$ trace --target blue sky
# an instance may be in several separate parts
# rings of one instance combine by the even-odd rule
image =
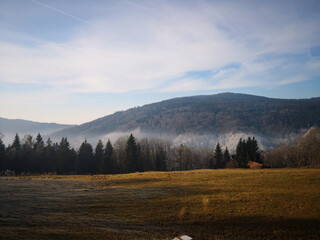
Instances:
[[[303,0],[299,1],[185,1],[81,0],[0,0],[0,117],[17,118],[37,121],[80,124],[117,111],[175,97],[228,92],[246,93],[278,98],[307,98],[320,96],[320,1]]]

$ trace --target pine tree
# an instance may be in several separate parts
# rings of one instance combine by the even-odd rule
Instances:
[[[71,149],[70,144],[67,139],[63,137],[60,142],[60,143],[57,148],[56,167],[56,169],[59,174],[66,173],[72,173],[76,171],[76,151],[75,153],[74,149]]]
[[[8,155],[8,159],[7,166],[9,170],[12,170],[16,172],[21,172],[22,164],[22,160],[21,143],[20,138],[18,134],[16,134],[12,144],[11,146],[8,146],[8,151],[7,149]]]
[[[14,139],[14,140],[11,146],[11,148],[12,148],[17,151],[19,151],[21,148],[21,143],[20,138],[17,132]]]
[[[44,143],[41,135],[40,134],[39,132],[36,138],[36,143],[34,145],[34,149],[35,153],[39,155],[43,154],[44,147]]]
[[[46,145],[44,149],[44,165],[43,170],[46,172],[52,172],[56,171],[56,167],[55,162],[57,147],[54,147],[58,144],[52,144],[52,142],[50,138],[48,138],[46,142]]]
[[[101,140],[99,140],[96,146],[95,151],[94,157],[95,159],[95,164],[97,164],[97,172],[101,174],[105,174],[106,172],[106,164],[104,152],[103,144]]]
[[[114,154],[114,149],[109,139],[108,141],[105,148],[105,153],[106,169],[107,173],[117,173],[118,169],[117,163]]]
[[[127,172],[136,172],[138,169],[138,151],[136,141],[133,135],[131,133],[128,139],[125,150],[126,154],[126,159],[125,166],[126,164],[124,171]]]
[[[34,170],[39,173],[44,171],[44,143],[42,138],[39,132],[36,138],[36,142],[34,145],[34,158],[35,168]]]
[[[249,161],[253,161],[257,162],[262,163],[261,155],[260,153],[258,144],[255,138],[248,137],[247,141],[240,139],[236,149],[236,153],[235,157],[238,163],[241,168],[245,168],[249,167],[247,165]]]
[[[260,163],[262,163],[262,160],[258,144],[254,136],[251,140],[250,136],[247,141],[248,161],[252,161]]]
[[[0,139],[0,171],[5,170],[6,166],[6,148],[3,142],[1,136]]]
[[[79,163],[80,173],[85,173],[83,174],[92,173],[90,174],[96,173],[96,167],[94,159],[93,150],[92,146],[85,140],[81,145],[79,150],[78,157]]]
[[[231,161],[231,157],[228,149],[226,146],[224,153],[223,154],[223,167],[225,167],[228,162]]]
[[[222,159],[223,157],[221,147],[219,143],[220,142],[218,142],[215,148],[214,153],[214,159],[216,168],[220,168],[224,167],[221,165],[223,165],[222,160],[224,159]]]
[[[241,137],[237,145],[236,150],[236,154],[235,156],[236,160],[241,168],[247,168],[247,157],[246,144],[245,140],[242,140]]]

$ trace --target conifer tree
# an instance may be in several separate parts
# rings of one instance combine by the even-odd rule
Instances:
[[[124,171],[127,172],[134,172],[138,170],[138,151],[136,141],[133,135],[131,133],[127,141],[125,150],[126,154],[126,158],[125,165],[126,165]]]
[[[0,171],[5,170],[6,166],[6,148],[3,142],[1,136],[0,139]]]
[[[83,174],[92,173],[90,174],[96,173],[96,167],[94,159],[93,150],[93,149],[90,143],[86,142],[88,141],[86,139],[81,145],[79,150],[78,157],[79,163],[80,173],[85,173]]]
[[[238,163],[241,168],[245,168],[249,167],[247,165],[249,161],[253,161],[257,162],[262,163],[261,155],[259,149],[258,144],[255,138],[248,137],[247,141],[240,139],[236,149],[236,153],[235,157]]]
[[[236,154],[235,156],[236,160],[241,168],[247,168],[247,157],[246,144],[245,140],[242,140],[242,138],[240,138],[236,148]]]
[[[56,169],[59,174],[64,173],[68,173],[75,172],[76,164],[76,154],[74,150],[72,148],[71,150],[70,144],[67,139],[63,137],[60,142],[57,148],[56,167]]]
[[[114,149],[110,141],[111,140],[108,140],[105,149],[105,153],[106,169],[107,173],[117,173],[118,169],[117,163],[115,158],[114,155]]]
[[[103,144],[101,140],[99,140],[96,146],[94,155],[95,161],[96,166],[97,164],[97,172],[101,174],[105,174],[106,172],[106,164],[104,152]]]
[[[221,165],[223,165],[222,161],[223,156],[220,144],[218,143],[220,142],[218,142],[215,148],[214,153],[214,159],[216,168],[220,168],[224,167]]]
[[[44,149],[44,166],[43,170],[46,172],[52,172],[56,171],[55,160],[56,156],[56,152],[57,148],[55,143],[54,145],[49,137],[46,142],[46,145]]]
[[[224,153],[223,154],[223,167],[225,167],[228,162],[231,161],[231,157],[228,149],[226,146]]]
[[[44,171],[44,143],[41,135],[39,132],[36,138],[36,142],[34,145],[34,160],[35,168],[34,170],[39,173]]]
[[[20,136],[19,138],[18,132],[15,136],[15,137],[11,146],[8,146],[8,151],[7,149],[8,155],[7,168],[16,172],[21,172],[21,162],[22,158],[21,145]]]
[[[259,162],[257,163],[262,163],[261,155],[260,152],[257,141],[256,140],[254,136],[251,140],[250,136],[247,141],[247,158],[248,162],[250,161]]]
[[[19,151],[21,148],[21,143],[20,138],[17,132],[15,136],[15,137],[11,146],[11,149],[12,147],[15,151]]]

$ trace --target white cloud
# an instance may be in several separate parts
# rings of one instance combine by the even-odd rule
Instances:
[[[197,2],[188,7],[166,3],[161,6],[157,5],[143,4],[136,6],[136,11],[127,11],[111,17],[102,17],[91,24],[84,24],[70,40],[62,43],[44,42],[35,44],[31,46],[4,42],[0,42],[0,81],[24,83],[43,83],[54,86],[64,86],[66,91],[81,92],[124,92],[138,90],[159,90],[160,86],[166,85],[161,91],[176,91],[218,89],[252,86],[259,86],[265,84],[288,84],[295,81],[282,80],[274,76],[278,67],[284,71],[287,64],[294,65],[285,58],[256,62],[257,58],[267,53],[299,53],[319,42],[319,30],[318,25],[319,15],[302,19],[294,14],[298,9],[288,10],[283,4],[276,7],[271,4],[257,5],[223,2]],[[191,71],[217,70],[233,62],[240,63],[242,67],[238,69],[222,70],[210,79],[195,79],[187,78],[172,82],[172,80],[182,76]],[[300,73],[295,76],[290,76],[291,79],[299,79]],[[302,62],[300,69],[306,64]],[[290,75],[296,75],[291,70]]]

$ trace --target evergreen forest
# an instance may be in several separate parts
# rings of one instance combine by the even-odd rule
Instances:
[[[316,167],[320,166],[320,130],[317,128],[312,128],[305,134],[292,143],[286,145],[282,145],[268,152],[261,151],[255,137],[248,137],[248,139],[240,139],[234,153],[230,153],[227,147],[224,148],[218,143],[211,148],[194,148],[183,145],[175,146],[171,142],[159,139],[137,139],[132,134],[127,137],[120,137],[113,145],[109,139],[105,145],[100,139],[95,147],[85,140],[77,151],[72,147],[67,138],[63,137],[60,142],[52,142],[49,137],[45,142],[40,133],[34,138],[30,135],[26,135],[22,140],[17,133],[11,144],[6,147],[0,137],[0,170],[2,174],[26,174],[30,173],[35,174],[46,173],[69,174],[108,174],[127,173],[149,171],[175,171],[199,169],[242,168],[247,168],[249,161],[263,163],[265,167]]]

